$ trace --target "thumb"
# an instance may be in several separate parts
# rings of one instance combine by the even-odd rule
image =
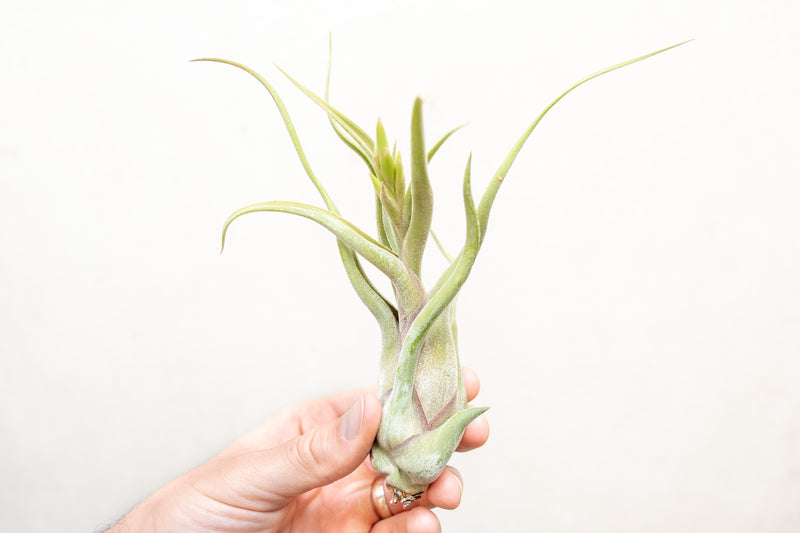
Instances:
[[[315,488],[323,486],[342,478],[354,471],[367,457],[377,432],[381,416],[381,406],[376,396],[364,392],[340,418],[313,428],[308,432],[272,449],[257,453],[258,457],[251,457],[249,462],[256,470],[255,481],[265,493],[274,496],[274,503],[279,504]]]

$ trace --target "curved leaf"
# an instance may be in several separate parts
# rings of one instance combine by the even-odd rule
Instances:
[[[460,125],[446,133],[442,138],[433,145],[427,154],[427,161],[430,162],[434,156],[448,138],[454,134],[454,133],[468,125],[468,122]]]
[[[371,173],[375,173],[370,154],[359,146],[356,143],[329,114],[328,119],[332,128],[339,139],[362,159],[366,164]],[[324,97],[325,102],[330,103],[329,93],[332,64],[332,40],[329,36],[329,47],[328,62],[326,78]]]
[[[394,420],[409,409],[413,401],[413,384],[419,350],[424,338],[431,326],[452,301],[467,278],[476,258],[481,242],[481,231],[471,190],[471,155],[465,171],[463,190],[467,227],[467,235],[464,248],[457,258],[456,266],[448,270],[449,274],[438,290],[431,295],[428,301],[413,320],[402,342],[398,363],[394,389],[385,412]]]
[[[191,61],[196,62],[216,62],[226,64],[240,69],[246,72],[255,78],[266,88],[276,105],[289,134],[296,152],[306,173],[318,191],[328,209],[335,212],[336,208],[332,200],[320,182],[311,168],[303,149],[294,125],[282,100],[277,92],[271,84],[262,76],[252,69],[244,65],[234,61],[217,58],[200,58]]]
[[[232,213],[224,224],[222,235],[222,248],[224,248],[227,231],[231,223],[242,215],[257,212],[284,212],[304,217],[316,222],[335,234],[342,243],[374,265],[390,279],[397,289],[399,299],[405,304],[417,302],[422,298],[419,280],[409,271],[396,254],[372,238],[347,220],[332,212],[312,205],[283,201],[267,201],[248,205]]]
[[[392,330],[397,330],[396,319],[396,311],[391,303],[377,290],[359,264],[357,256],[345,245],[339,242],[340,253],[347,275],[360,298],[379,322],[383,335],[397,336]],[[338,209],[320,182],[311,168],[289,114],[277,91],[264,77],[248,67],[233,61],[216,58],[200,58],[192,61],[203,61],[223,63],[243,70],[255,78],[266,88],[276,105],[289,134],[296,152],[307,175],[312,182],[322,198],[327,208],[334,213],[338,214]]]
[[[390,456],[398,471],[387,477],[387,484],[408,493],[412,494],[423,490],[440,475],[456,448],[465,430],[467,425],[489,409],[488,407],[466,408],[455,414],[438,428],[419,434],[392,450]]]
[[[517,141],[499,167],[484,193],[478,208],[478,216],[480,221],[482,233],[484,237],[492,204],[505,176],[530,135],[542,119],[559,101],[576,88],[593,79],[613,71],[662,53],[687,43],[689,40],[619,63],[596,72],[578,81],[556,98],[539,114],[533,122]]]
[[[325,100],[301,84],[282,69],[276,65],[277,68],[302,92],[327,113],[329,117],[338,123],[355,141],[358,146],[363,150],[365,154],[374,155],[373,151],[375,144],[366,132],[342,113],[333,107]]]

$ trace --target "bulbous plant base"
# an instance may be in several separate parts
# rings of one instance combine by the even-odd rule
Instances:
[[[395,494],[401,501],[424,491],[442,472],[461,439],[467,425],[489,408],[467,408],[456,413],[438,427],[412,436],[393,448],[388,448],[381,438],[381,429],[379,428],[378,437],[371,450],[371,463],[374,469],[387,476],[387,486],[393,489]]]

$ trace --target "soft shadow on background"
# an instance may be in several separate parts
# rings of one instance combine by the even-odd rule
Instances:
[[[107,526],[157,487],[209,458],[229,442],[286,404],[371,383],[377,373],[378,329],[347,283],[332,237],[308,221],[270,214],[245,216],[232,227],[224,255],[218,255],[221,224],[231,211],[253,201],[279,199],[318,203],[267,92],[245,74],[223,65],[188,63],[194,57],[219,56],[244,62],[274,81],[289,107],[312,163],[346,217],[372,229],[372,188],[358,160],[335,139],[324,116],[281,77],[273,61],[316,90],[323,87],[329,31],[334,42],[333,102],[369,130],[379,115],[406,154],[412,100],[424,96],[428,140],[471,120],[437,156],[430,169],[438,204],[434,227],[452,251],[464,238],[459,182],[468,152],[473,151],[473,186],[480,191],[514,140],[550,100],[583,75],[628,58],[693,37],[688,45],[592,82],[569,96],[542,121],[500,191],[482,253],[459,301],[461,359],[483,377],[478,405],[488,405],[492,436],[484,449],[454,459],[466,478],[462,508],[440,513],[445,531],[744,532],[800,531],[800,184],[797,3],[786,1],[569,2],[532,4],[521,2],[89,2],[74,2],[6,3],[0,8],[0,424],[0,530],[86,532]],[[432,249],[424,273],[433,280],[445,264]]]

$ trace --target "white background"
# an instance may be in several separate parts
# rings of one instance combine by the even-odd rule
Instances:
[[[308,221],[283,215],[251,215],[234,223],[224,255],[218,255],[221,224],[231,211],[252,201],[283,199],[319,204],[267,93],[249,76],[224,65],[186,62],[194,57],[219,56],[244,62],[274,81],[288,105],[314,167],[347,217],[372,232],[372,188],[359,161],[333,136],[323,115],[273,68],[274,61],[314,89],[322,90],[330,31],[334,42],[333,102],[370,131],[379,114],[406,154],[411,103],[417,94],[424,96],[428,140],[469,119],[471,125],[444,147],[431,166],[438,209],[433,225],[453,251],[464,237],[459,183],[468,152],[474,151],[473,182],[478,193],[513,142],[545,104],[576,80],[607,65],[693,37],[684,47],[591,82],[561,102],[537,128],[499,193],[482,253],[458,303],[462,361],[480,373],[493,436],[483,449],[454,459],[466,478],[463,503],[458,511],[439,512],[445,531],[640,532],[795,532],[800,530],[800,95],[798,4],[792,0],[734,1],[396,2],[366,1],[9,2],[0,11],[0,531],[85,533],[109,524],[162,484],[198,464],[286,404],[371,383],[376,375],[378,328],[348,285],[331,235]],[[425,266],[429,283],[444,266],[433,248]]]

